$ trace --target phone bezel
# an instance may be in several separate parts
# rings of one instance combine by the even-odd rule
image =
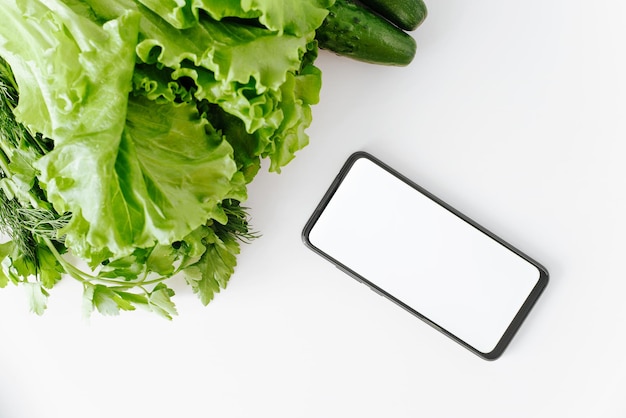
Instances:
[[[450,205],[440,199],[399,172],[372,155],[362,150],[354,153],[349,157],[313,212],[302,231],[302,239],[306,246],[358,281],[367,285],[373,290],[401,307],[485,360],[494,360],[501,356],[549,282],[549,273],[545,267],[512,245]],[[310,232],[355,162],[362,158],[366,158],[411,187],[505,247],[537,268],[539,272],[539,278],[537,282],[492,351],[488,352],[482,352],[447,330],[429,319],[418,311],[377,286],[325,252],[315,246],[309,239]]]

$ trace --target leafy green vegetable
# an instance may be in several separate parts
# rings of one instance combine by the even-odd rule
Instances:
[[[166,280],[180,273],[205,305],[224,287],[233,273],[240,243],[255,237],[249,230],[246,210],[239,204],[247,198],[246,188],[260,169],[262,157],[270,159],[270,170],[279,172],[309,140],[304,130],[311,124],[311,105],[318,103],[322,74],[314,64],[317,54],[315,30],[321,25],[333,0],[226,0],[220,1],[84,0],[0,0],[5,22],[0,27],[0,185],[0,227],[11,240],[0,246],[0,287],[10,282],[26,286],[33,311],[41,315],[47,305],[48,291],[66,274],[83,283],[84,311],[112,315],[142,307],[170,319],[177,312]]]

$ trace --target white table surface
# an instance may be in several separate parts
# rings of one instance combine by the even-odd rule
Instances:
[[[264,236],[243,249],[231,284],[206,309],[184,285],[177,288],[178,317],[172,323],[139,311],[111,318],[95,315],[88,324],[81,316],[80,286],[68,279],[53,290],[47,313],[42,318],[29,313],[22,290],[11,286],[0,290],[0,418],[209,417],[231,418],[462,417],[626,417],[626,146],[626,4],[613,0],[491,1],[430,0],[428,20],[414,34],[420,46],[415,60],[407,69],[366,65],[323,53],[318,62],[324,73],[323,101],[315,107],[310,144],[280,175],[262,172],[251,185],[249,202],[254,225]],[[300,240],[301,228],[347,157],[356,150],[369,151],[545,265],[551,274],[550,284],[503,356],[494,362],[484,361],[344,274],[306,248]]]

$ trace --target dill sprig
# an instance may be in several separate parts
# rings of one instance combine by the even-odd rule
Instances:
[[[52,210],[40,208],[32,208],[18,207],[16,213],[21,222],[22,227],[30,232],[33,236],[44,237],[48,238],[54,241],[64,242],[64,237],[58,235],[58,231],[67,225],[71,217],[70,213],[61,215]]]
[[[26,258],[37,265],[37,254],[36,250],[37,244],[35,238],[31,232],[26,229],[23,225],[17,211],[22,207],[15,199],[9,199],[4,192],[0,190],[0,232],[11,238],[17,247]]]
[[[59,237],[57,231],[65,226],[69,221],[70,216],[66,214],[60,215],[53,210],[43,207],[35,207],[29,203],[20,202],[17,198],[7,196],[6,190],[0,189],[0,231],[12,239],[21,253],[38,268],[37,249],[37,237],[44,237],[62,243],[63,239]],[[34,151],[36,155],[41,156],[52,149],[53,142],[37,134],[33,135],[25,126],[16,120],[13,112],[18,102],[18,92],[17,85],[10,66],[0,57],[0,178],[11,179],[10,164],[13,153],[20,149],[28,148]],[[35,180],[30,192],[33,201],[45,201],[45,194]]]
[[[241,206],[239,201],[232,199],[227,199],[222,202],[222,208],[228,219],[227,223],[223,225],[217,222],[213,222],[212,227],[218,236],[223,239],[224,237],[229,236],[245,243],[249,242],[259,237],[259,234],[252,230],[249,224],[247,208]]]
[[[0,56],[0,141],[15,148],[19,148],[21,144],[25,143],[32,147],[39,155],[43,155],[53,149],[53,140],[44,137],[39,133],[32,135],[28,129],[23,125],[15,120],[13,112],[18,103],[18,87],[10,67],[4,59]]]

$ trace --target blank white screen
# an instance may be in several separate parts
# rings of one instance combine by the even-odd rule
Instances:
[[[493,350],[538,281],[540,276],[538,268],[368,159],[359,157],[354,163],[309,233],[309,240],[312,245],[481,352],[488,353]]]

